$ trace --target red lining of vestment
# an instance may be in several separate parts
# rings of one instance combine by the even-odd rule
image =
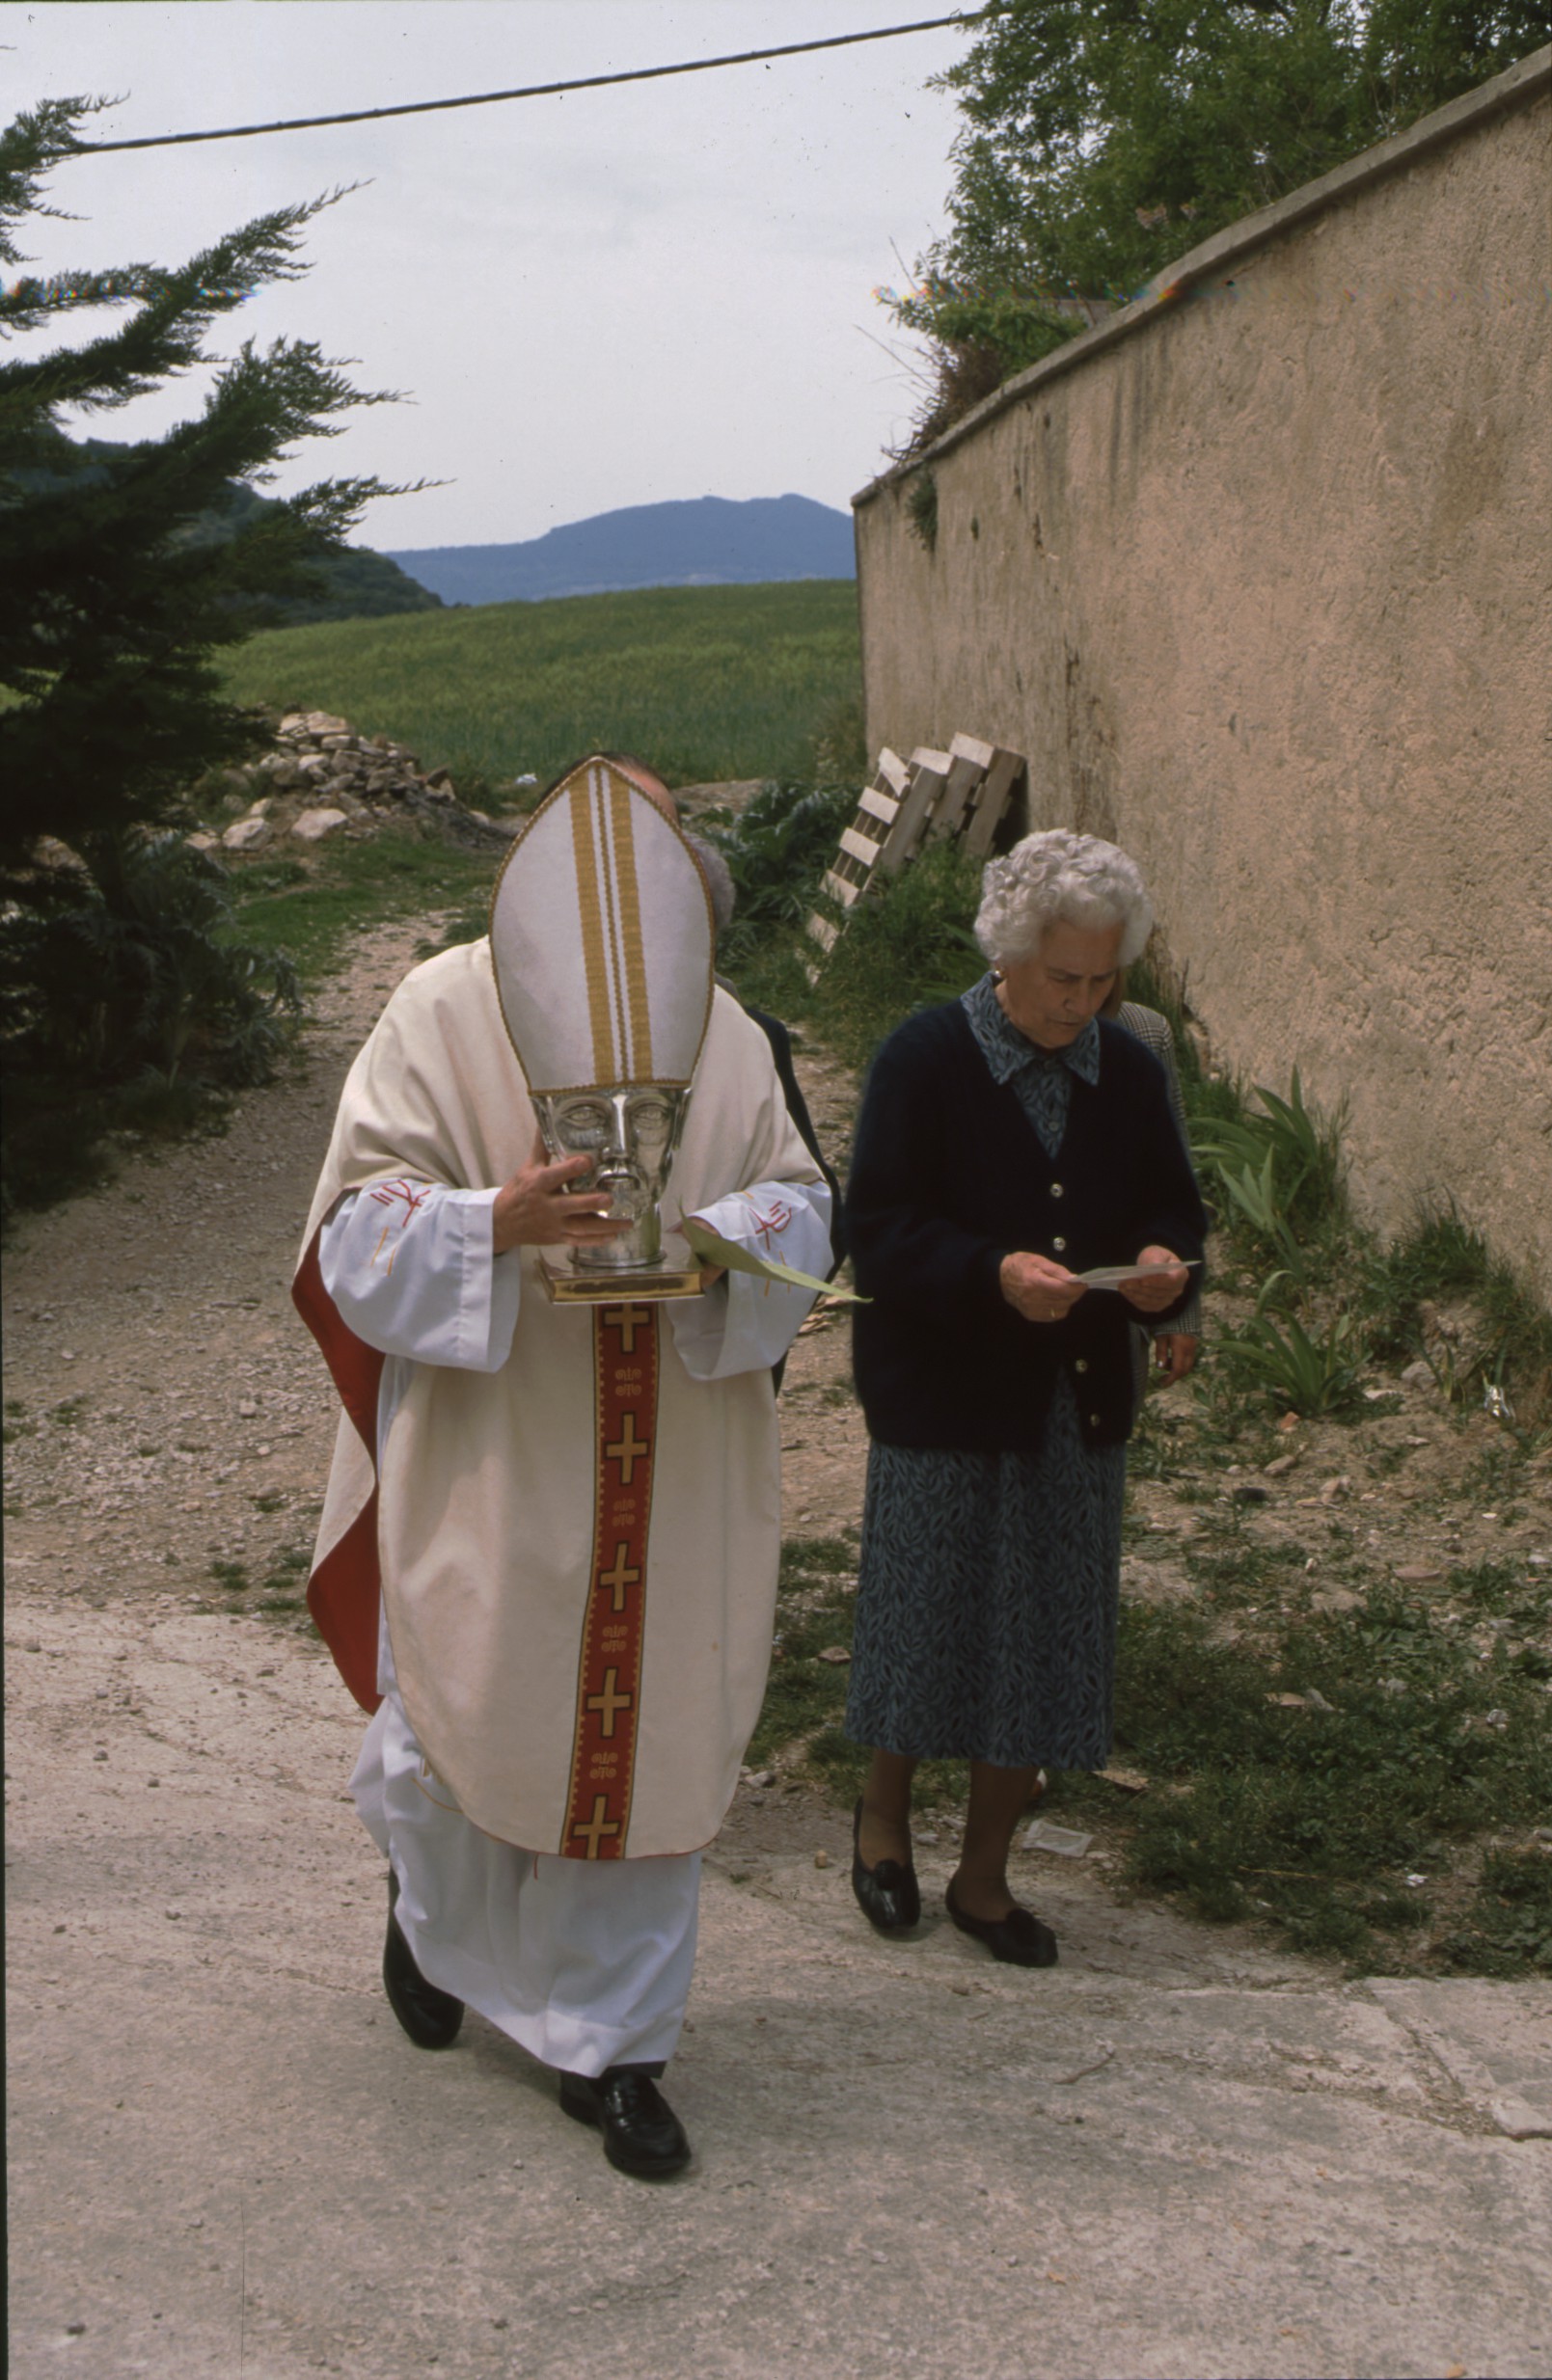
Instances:
[[[308,1607],[345,1684],[364,1712],[374,1713],[381,1699],[376,1684],[381,1582],[377,1533],[378,1498],[375,1484],[367,1504],[309,1577]],[[378,1395],[385,1358],[345,1326],[324,1285],[319,1259],[320,1228],[308,1249],[293,1283],[292,1299],[320,1348],[343,1406],[371,1459],[375,1480]]]

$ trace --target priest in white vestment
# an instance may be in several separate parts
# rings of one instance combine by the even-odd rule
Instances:
[[[330,1363],[343,1406],[309,1599],[346,1682],[372,1716],[352,1784],[362,1817],[391,1864],[385,1983],[404,2029],[424,2047],[450,2045],[468,2005],[561,2073],[561,2105],[601,2128],[612,2162],[650,2178],[679,2170],[690,2150],[656,2082],[682,2027],[694,1959],[700,1852],[721,1826],[764,1693],[779,1549],[779,1454],[771,1372],[809,1308],[811,1291],[730,1270],[696,1296],[555,1298],[556,1252],[606,1266],[621,1230],[606,1123],[667,1164],[662,1222],[695,1216],[734,1246],[818,1276],[829,1266],[829,1194],[788,1116],[765,1035],[713,981],[704,884],[682,837],[618,768],[598,759],[570,774],[534,815],[503,872],[489,937],[428,960],[400,985],[350,1071],[308,1228],[296,1296]],[[599,1156],[553,1157],[557,1130],[595,1113]]]

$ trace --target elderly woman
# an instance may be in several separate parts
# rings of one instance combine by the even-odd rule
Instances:
[[[921,1756],[968,1757],[971,1783],[961,1856],[945,1899],[952,1922],[1014,1964],[1051,1965],[1058,1954],[1050,1929],[1016,1904],[1005,1875],[1009,1845],[1040,1769],[1099,1769],[1109,1755],[1126,1444],[1133,1417],[1132,1318],[1161,1323],[1185,1304],[1207,1224],[1157,1058],[1099,1013],[1151,932],[1152,910],[1136,865],[1110,843],[1059,830],[1033,835],[986,869],[976,934],[993,967],[961,1000],[913,1014],[883,1046],[869,1079],[857,1135],[847,1211],[858,1287],[871,1302],[855,1313],[855,1372],[871,1437],[847,1733],[875,1750],[855,1819],[853,1885],[864,1914],[884,1933],[908,1930],[921,1914],[910,1842],[910,1782]],[[1149,1268],[1112,1289],[1087,1286],[1076,1276],[1096,1266]]]

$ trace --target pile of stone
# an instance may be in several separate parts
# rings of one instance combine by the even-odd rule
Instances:
[[[219,788],[225,808],[242,813],[219,832],[204,829],[188,837],[195,848],[249,853],[289,839],[313,845],[334,834],[369,835],[391,818],[408,816],[452,841],[471,848],[496,848],[509,840],[518,823],[501,824],[460,802],[447,768],[424,773],[414,751],[385,736],[363,737],[354,733],[345,719],[318,711],[289,713],[279,721],[274,748],[250,766],[224,771]]]

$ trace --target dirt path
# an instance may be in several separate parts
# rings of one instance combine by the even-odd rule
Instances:
[[[26,1226],[7,1264],[7,1620],[13,2371],[281,2380],[321,2369],[384,2380],[418,2374],[790,2375],[1210,2373],[1539,2372],[1552,2366],[1542,2243],[1552,2223],[1545,1988],[1357,1983],[1146,1906],[1117,1907],[1099,1871],[1051,1862],[1040,1895],[1063,1940],[1062,1968],[1038,1980],[994,1967],[938,1915],[949,1851],[923,1846],[931,1917],[919,1943],[880,1943],[850,1906],[846,1821],[803,1793],[742,1794],[709,1869],[697,1986],[673,2090],[700,2151],[686,2184],[654,2194],[611,2176],[536,2069],[477,2022],[448,2059],[419,2057],[394,2028],[377,1988],[382,1877],[343,1790],[360,1723],[298,1610],[334,1416],[323,1370],[288,1307],[288,1272],[343,1068],[425,928],[398,925],[368,936],[324,1000],[301,1078],[246,1097],[227,1138],[131,1162],[107,1190]],[[789,1528],[821,1536],[856,1524],[863,1437],[844,1386],[845,1329],[831,1324],[801,1340],[784,1404]],[[820,1068],[807,1080],[822,1131],[842,1123],[849,1086]],[[1174,1591],[1165,1551],[1151,1591]]]

